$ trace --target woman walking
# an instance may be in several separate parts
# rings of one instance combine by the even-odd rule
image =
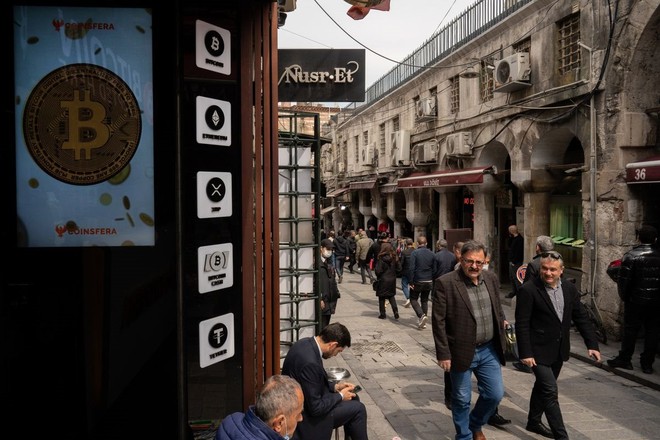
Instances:
[[[398,307],[395,299],[397,278],[396,273],[401,270],[401,265],[396,255],[396,252],[392,246],[385,246],[379,254],[375,270],[375,274],[377,278],[377,282],[376,294],[378,298],[379,306],[379,319],[386,319],[385,308],[385,301],[388,300],[391,306],[395,319],[399,319]]]

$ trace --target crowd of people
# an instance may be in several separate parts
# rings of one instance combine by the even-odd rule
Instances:
[[[506,297],[516,297],[515,326],[508,322],[502,308],[498,275],[489,270],[490,256],[484,244],[474,240],[454,243],[451,251],[446,240],[439,239],[433,252],[425,236],[392,240],[387,231],[346,230],[337,236],[330,230],[320,243],[320,283],[321,329],[319,335],[294,342],[285,358],[281,374],[269,378],[257,395],[257,402],[245,413],[233,414],[225,419],[218,430],[216,440],[261,439],[311,439],[330,440],[334,429],[343,427],[346,440],[364,440],[368,439],[366,407],[359,400],[357,387],[353,383],[329,381],[322,361],[337,355],[351,345],[350,331],[343,324],[331,321],[340,297],[338,286],[346,269],[355,274],[356,263],[363,284],[372,284],[377,298],[378,319],[386,319],[388,305],[396,321],[400,311],[396,300],[398,279],[405,299],[402,307],[414,309],[418,330],[425,330],[430,318],[437,363],[444,372],[444,403],[451,412],[457,440],[486,440],[482,427],[487,424],[501,426],[512,422],[499,414],[498,407],[505,391],[501,369],[506,360],[508,328],[514,329],[517,348],[516,368],[535,375],[535,380],[529,401],[526,430],[547,438],[568,439],[559,404],[557,379],[570,351],[570,330],[574,326],[582,337],[589,356],[597,362],[601,361],[597,337],[575,284],[564,277],[564,262],[549,236],[537,236],[535,257],[524,266],[522,260],[523,239],[515,225],[510,225],[508,264],[512,290]],[[660,251],[657,247],[657,229],[645,225],[639,231],[640,244],[625,255],[618,281],[619,292],[625,305],[624,339],[619,357],[607,361],[611,367],[632,369],[631,358],[638,332],[644,326],[646,341],[641,358],[643,371],[650,374],[657,350],[660,309]],[[472,405],[473,375],[477,383],[477,401]]]

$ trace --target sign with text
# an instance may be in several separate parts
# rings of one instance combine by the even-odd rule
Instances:
[[[235,350],[234,313],[228,313],[228,314],[211,318],[200,322],[199,327],[200,367],[205,368],[209,366],[231,357],[235,355]]]
[[[314,102],[363,102],[365,98],[365,78],[366,70],[364,49],[279,49],[278,82],[279,101]]]
[[[233,286],[233,248],[231,243],[224,243],[215,245],[200,247],[198,249],[198,287],[199,293],[206,293],[212,291],[223,289]]]
[[[16,103],[14,127],[16,134],[16,192],[20,247],[151,246],[155,244],[153,83],[151,15],[146,8],[127,8],[14,6],[14,84]]]

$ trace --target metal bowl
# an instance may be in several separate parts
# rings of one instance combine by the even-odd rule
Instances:
[[[325,369],[329,379],[332,380],[338,381],[350,377],[350,373],[347,369],[339,367],[330,367]]]

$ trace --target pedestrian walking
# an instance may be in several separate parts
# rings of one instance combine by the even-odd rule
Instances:
[[[373,240],[368,237],[366,233],[362,231],[356,245],[356,256],[360,270],[362,284],[367,284],[366,279],[368,275],[370,283],[374,283],[375,279],[371,271],[369,258],[370,254],[370,249],[373,244]]]
[[[410,288],[409,284],[412,279],[412,276],[410,262],[410,258],[413,251],[415,250],[414,245],[414,241],[410,238],[405,238],[404,241],[405,246],[401,253],[401,285],[402,291],[406,301],[403,306],[407,308],[410,307],[411,302],[410,299]]]
[[[548,438],[569,439],[564,423],[559,403],[557,380],[564,362],[569,359],[570,349],[570,330],[574,324],[586,343],[588,356],[599,362],[601,358],[596,334],[586,311],[580,300],[580,294],[573,282],[561,282],[564,266],[562,257],[558,252],[551,251],[540,254],[540,276],[522,285],[517,298],[515,313],[515,329],[520,360],[525,365],[532,368],[535,378],[530,400],[526,429],[530,431]],[[549,427],[541,421],[544,413]]]
[[[517,271],[523,263],[524,255],[524,240],[518,229],[517,225],[510,225],[508,229],[509,234],[508,247],[508,254],[509,276],[512,291],[505,297],[510,298],[515,297],[521,284],[517,277]]]
[[[337,284],[335,270],[333,266],[331,260],[333,253],[334,243],[328,238],[322,240],[320,244],[321,262],[319,270],[320,274],[319,279],[319,289],[321,313],[321,327],[324,328],[330,323],[331,316],[335,313],[338,300],[340,296]]]
[[[540,272],[540,254],[554,250],[554,243],[550,237],[546,235],[541,235],[537,237],[535,248],[535,255],[531,261],[527,265],[525,271],[525,276],[523,282],[524,283],[539,276]]]
[[[428,321],[428,303],[430,294],[433,287],[434,261],[434,254],[427,246],[427,238],[424,236],[419,236],[417,241],[418,245],[416,249],[411,253],[410,264],[410,271],[412,275],[412,280],[410,284],[410,295],[411,305],[418,319],[418,329],[425,329]]]
[[[641,368],[644,374],[653,374],[653,365],[658,347],[660,328],[660,251],[655,247],[658,235],[657,229],[649,225],[644,225],[638,230],[637,237],[640,243],[624,255],[621,262],[617,284],[618,293],[624,304],[623,338],[618,356],[607,361],[608,365],[612,367],[633,370],[631,360],[633,355],[638,334],[641,328],[644,327],[644,347],[640,357]]]
[[[476,241],[468,241],[462,246],[460,263],[461,268],[441,276],[436,282],[433,301],[432,327],[438,365],[445,371],[450,371],[452,387],[452,414],[457,440],[486,440],[482,428],[494,413],[504,394],[501,366],[505,364],[505,319],[499,296],[499,281],[494,273],[482,270],[486,259],[486,246]],[[471,411],[472,373],[476,376],[479,396]]]
[[[375,269],[375,273],[377,278],[376,282],[377,286],[376,290],[376,294],[378,298],[379,310],[379,319],[386,319],[386,301],[389,301],[395,319],[398,320],[399,318],[398,308],[395,296],[396,292],[396,274],[401,268],[401,264],[396,255],[395,249],[391,246],[384,246],[379,254]]]
[[[351,230],[350,235],[347,241],[349,249],[349,253],[348,268],[350,273],[353,274],[355,270],[354,271],[354,267],[357,261],[356,258],[356,249],[358,236],[355,230]]]
[[[347,230],[334,239],[334,243],[333,241],[337,276],[337,282],[340,283],[343,281],[343,277],[344,265],[349,259],[350,247],[349,242],[350,238],[350,231]]]

